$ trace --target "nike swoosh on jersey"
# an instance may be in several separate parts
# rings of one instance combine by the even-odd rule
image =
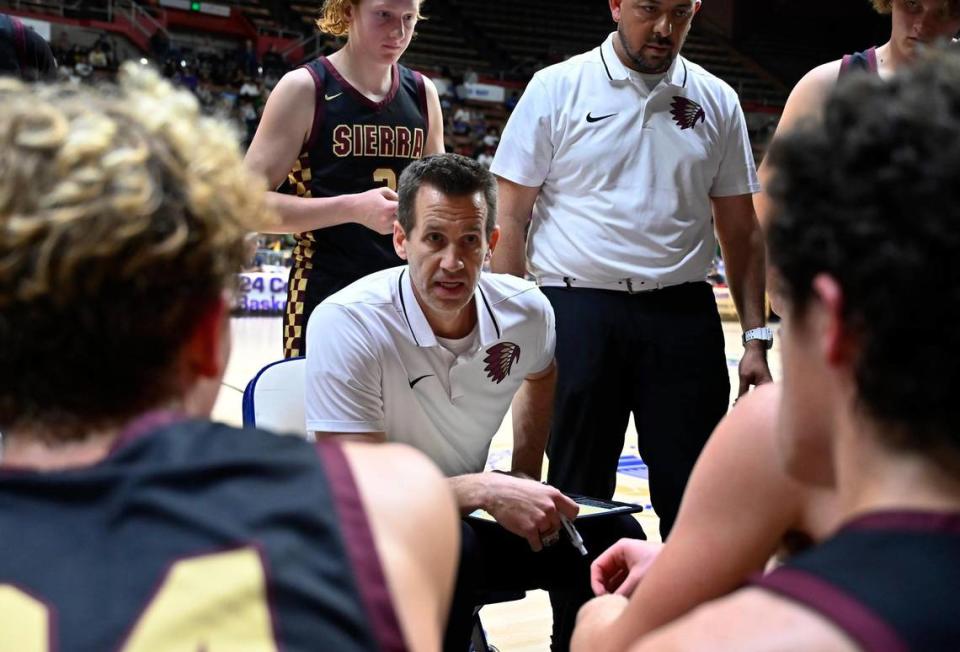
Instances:
[[[588,123],[592,123],[607,119],[618,114],[616,113],[610,114],[602,116],[593,117],[589,112],[586,118]]]
[[[414,388],[415,385],[425,378],[433,376],[433,374],[428,374],[421,376],[413,380],[409,381],[410,389]]]
[[[343,94],[343,92],[342,92],[332,95],[326,95],[325,93],[325,100],[328,101],[334,100]]]

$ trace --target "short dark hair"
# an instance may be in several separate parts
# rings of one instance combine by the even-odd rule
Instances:
[[[955,52],[935,52],[886,82],[875,76],[857,75],[841,81],[828,99],[822,121],[810,122],[774,141],[769,157],[774,173],[769,191],[776,207],[768,236],[771,261],[795,314],[802,315],[810,300],[813,278],[823,272],[836,280],[843,290],[843,318],[858,336],[859,351],[854,370],[860,407],[882,426],[884,442],[895,448],[919,451],[960,472],[960,182],[960,60]]]
[[[487,209],[485,227],[486,237],[490,237],[496,225],[497,195],[497,186],[494,176],[485,168],[476,161],[458,154],[447,153],[428,156],[407,166],[400,178],[398,188],[399,199],[398,220],[405,233],[409,235],[415,226],[415,201],[420,188],[425,184],[437,189],[445,195],[458,196],[471,195],[479,191],[483,194]]]

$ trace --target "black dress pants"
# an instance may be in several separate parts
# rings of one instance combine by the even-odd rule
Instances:
[[[568,650],[577,612],[582,604],[594,596],[590,586],[590,562],[620,538],[646,539],[640,524],[630,515],[598,517],[577,520],[575,524],[584,541],[589,556],[581,556],[563,533],[558,543],[539,552],[533,552],[525,539],[511,533],[493,522],[469,518],[462,519],[462,543],[460,564],[444,644],[444,652],[466,652],[469,647],[474,607],[482,604],[484,595],[496,592],[542,589],[549,590],[553,612],[552,651],[564,652]]]
[[[614,493],[616,471],[630,413],[634,414],[640,454],[648,467],[652,504],[659,518],[662,537],[666,538],[674,522],[688,477],[710,434],[728,408],[730,388],[722,329],[711,287],[706,282],[685,284],[633,294],[616,291],[559,287],[542,287],[556,314],[558,378],[552,428],[547,450],[549,461],[548,483],[563,491],[609,499]]]

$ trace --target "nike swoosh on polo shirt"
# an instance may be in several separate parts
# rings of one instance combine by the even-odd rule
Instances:
[[[410,381],[409,382],[410,388],[412,389],[418,383],[422,380],[429,377],[433,376],[433,374],[426,374]]]
[[[617,115],[617,113],[609,114],[607,115],[594,117],[589,111],[586,119],[588,123],[593,123],[604,120]]]

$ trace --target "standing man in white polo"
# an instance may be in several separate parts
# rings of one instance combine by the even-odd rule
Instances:
[[[740,392],[771,379],[765,357],[773,336],[764,326],[764,247],[750,197],[759,188],[743,115],[733,89],[679,54],[700,0],[609,0],[618,28],[599,48],[537,72],[507,124],[492,170],[499,178],[501,243],[492,262],[494,271],[534,276],[555,309],[557,324],[558,379],[553,427],[548,446],[550,483],[568,492],[611,497],[628,417],[634,413],[641,455],[648,465],[652,501],[665,536],[673,524],[687,478],[710,432],[727,409],[729,392],[723,336],[711,288],[705,281],[719,238],[745,338],[745,351],[740,364]],[[525,251],[524,230],[533,216]]]
[[[539,482],[544,449],[549,430],[555,383],[553,309],[534,284],[511,276],[480,272],[500,237],[496,224],[496,183],[492,175],[473,160],[449,154],[427,157],[408,166],[400,179],[398,219],[393,236],[397,253],[410,264],[369,275],[323,301],[310,318],[307,330],[307,428],[320,436],[345,435],[376,441],[404,442],[427,454],[447,475],[463,515],[482,507],[498,522],[462,521],[463,552],[444,650],[467,650],[477,595],[490,590],[546,588],[565,592],[554,601],[556,649],[566,649],[577,607],[590,596],[588,558],[581,558],[570,544],[541,549],[558,539],[562,516],[575,519],[579,506],[557,489]],[[593,557],[622,536],[643,537],[642,529],[631,518],[594,520],[580,530]],[[511,473],[483,473],[489,445],[512,401],[514,446]]]

